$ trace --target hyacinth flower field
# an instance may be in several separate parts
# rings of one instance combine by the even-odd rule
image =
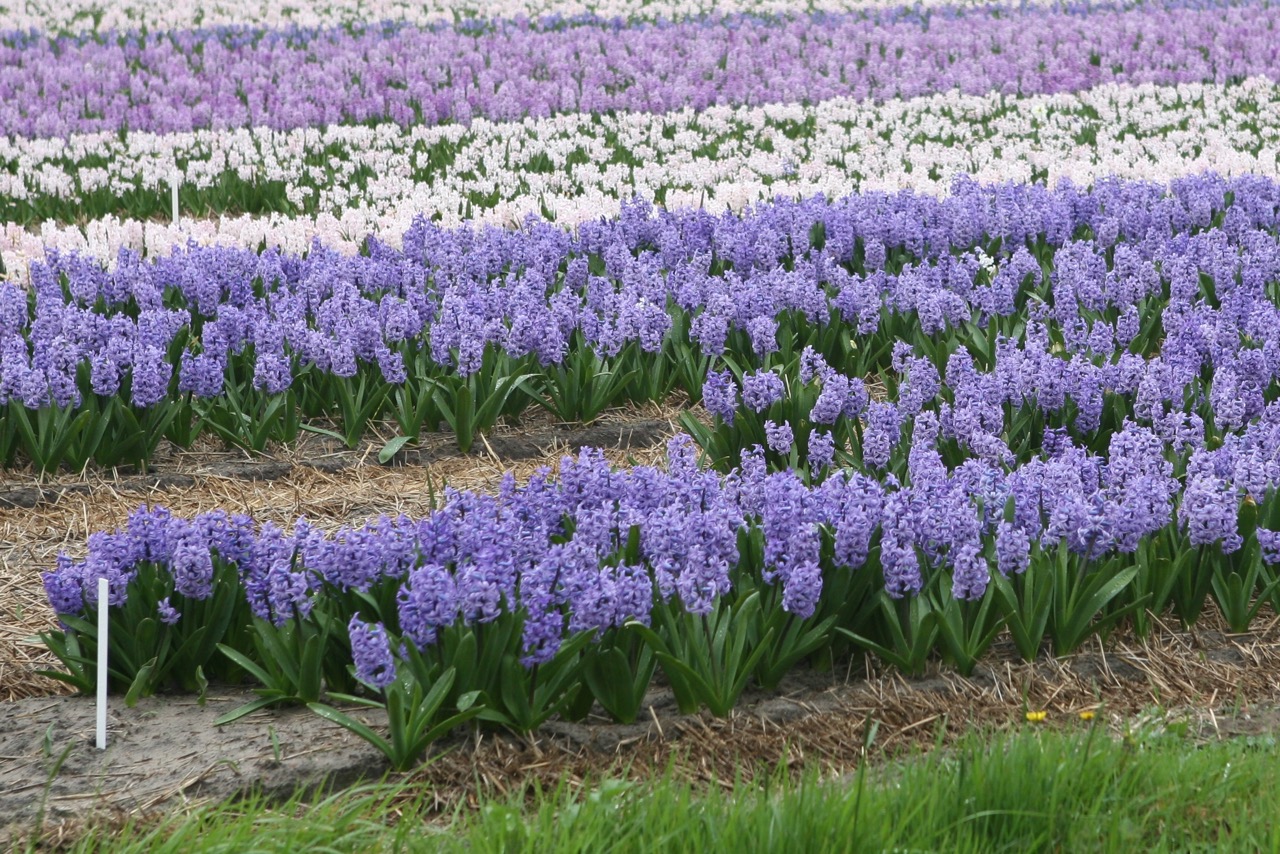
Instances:
[[[371,746],[391,770],[411,771],[463,738],[537,734],[579,722],[626,727],[657,719],[656,694],[678,715],[732,720],[746,698],[783,695],[797,678],[957,678],[1196,631],[1251,637],[1280,613],[1280,7],[1267,0],[877,4],[871,0],[644,2],[637,0],[308,0],[296,6],[257,0],[69,0],[54,7],[0,9],[0,456],[7,549],[0,598],[14,599],[0,660],[9,698],[94,692],[98,676],[98,579],[109,582],[107,663],[112,696],[128,708],[142,698],[250,692],[215,722],[228,733],[263,714],[304,713]],[[650,448],[552,446],[530,465],[505,464],[490,442],[555,428],[561,435],[658,413],[667,426]],[[318,448],[354,461],[342,477],[382,479],[311,494],[299,460]],[[285,467],[285,482],[244,491],[198,465],[210,459]],[[5,497],[35,486],[35,504]]]

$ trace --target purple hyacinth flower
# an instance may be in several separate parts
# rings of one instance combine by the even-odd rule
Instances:
[[[778,374],[768,370],[762,370],[742,376],[742,396],[744,404],[750,409],[757,413],[763,412],[776,402],[782,399],[785,393],[785,387],[782,379]]]
[[[1280,563],[1280,531],[1274,531],[1258,525],[1256,531],[1262,559],[1268,564],[1272,565]]]
[[[1004,576],[1019,574],[1028,568],[1030,561],[1030,539],[1026,531],[1012,523],[1001,521],[997,527],[996,540],[996,549],[997,569]]]
[[[370,686],[380,690],[392,685],[396,678],[396,663],[391,650],[388,636],[382,623],[366,623],[360,620],[359,615],[353,615],[348,626],[357,679]]]
[[[805,561],[791,568],[783,584],[783,599],[782,603],[784,610],[806,620],[815,613],[823,586],[823,578],[821,568],[817,562]]]
[[[831,466],[834,462],[835,450],[835,441],[830,432],[823,431],[812,433],[809,440],[808,460],[811,471]]]
[[[784,455],[789,453],[794,443],[794,435],[789,421],[779,424],[771,420],[765,422],[765,431],[769,448],[779,454]]]
[[[264,586],[271,622],[279,628],[293,618],[306,619],[312,610],[313,604],[310,594],[310,585],[307,572],[293,572],[290,560],[280,559],[273,562],[267,573]]]
[[[83,563],[73,563],[70,557],[59,553],[55,571],[42,573],[42,578],[47,596],[55,614],[80,614],[85,606],[82,579],[79,570],[83,567]]]
[[[401,628],[407,637],[421,650],[436,642],[438,628],[452,624],[458,615],[458,589],[456,581],[447,568],[438,564],[427,564],[411,572],[397,594],[398,611]]]
[[[157,613],[162,623],[172,626],[176,624],[181,617],[181,613],[170,604],[169,597],[166,597],[157,604]]]
[[[712,414],[719,417],[726,425],[733,426],[738,402],[738,390],[731,371],[709,371],[702,390],[704,407]]]
[[[200,600],[209,598],[213,592],[214,567],[209,547],[197,529],[191,528],[180,536],[173,548],[170,569],[174,579],[175,591],[188,599]]]
[[[970,542],[961,545],[953,557],[952,595],[959,600],[974,600],[982,598],[986,591],[990,578],[989,564],[983,555],[979,544]]]

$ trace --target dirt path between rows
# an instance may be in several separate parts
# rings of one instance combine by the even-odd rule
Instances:
[[[198,452],[175,452],[154,462],[148,473],[137,473],[134,466],[117,470],[111,480],[114,489],[169,491],[197,485],[201,479],[220,478],[268,482],[285,478],[301,467],[332,475],[376,462],[380,442],[374,442],[353,451],[323,435],[303,433],[298,443],[282,453],[247,456],[244,452],[206,449]],[[606,418],[589,425],[548,424],[518,431],[504,431],[481,437],[471,457],[459,453],[450,435],[427,437],[421,446],[402,448],[387,462],[387,466],[426,466],[431,464],[472,460],[519,462],[531,460],[552,461],[560,454],[584,447],[619,449],[649,448],[676,430],[672,421],[625,412],[614,418]],[[49,478],[50,483],[33,483],[30,477],[0,481],[0,508],[36,508],[76,494],[88,494],[102,488],[102,481],[65,476]]]

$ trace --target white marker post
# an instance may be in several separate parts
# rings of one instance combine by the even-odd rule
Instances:
[[[171,194],[172,222],[175,227],[179,224],[179,176],[175,173],[170,176]]]
[[[108,673],[107,655],[108,645],[108,628],[109,586],[106,578],[99,578],[98,583],[97,693],[97,710],[96,743],[97,749],[106,750],[107,693]]]

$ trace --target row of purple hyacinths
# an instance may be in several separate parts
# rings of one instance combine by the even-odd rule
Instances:
[[[1242,546],[1236,514],[1245,495],[1260,503],[1280,482],[1279,405],[1264,402],[1262,391],[1271,381],[1238,376],[1252,360],[1229,346],[1219,352],[1231,393],[1212,393],[1210,406],[1221,430],[1208,429],[1199,413],[1179,408],[1191,381],[1171,375],[1177,367],[1149,374],[1120,367],[1112,394],[1127,395],[1134,401],[1118,430],[1100,435],[1101,453],[1073,440],[1072,432],[1095,438],[1101,414],[1101,388],[1075,376],[1070,364],[1016,355],[989,373],[978,372],[964,350],[950,357],[944,382],[929,360],[913,356],[902,346],[894,362],[906,377],[898,401],[869,403],[864,387],[835,372],[809,351],[803,356],[824,387],[807,420],[827,430],[820,448],[810,436],[807,463],[811,472],[842,471],[834,462],[838,443],[830,437],[845,420],[862,418],[860,459],[868,473],[880,475],[884,495],[900,494],[901,504],[883,516],[884,535],[905,529],[905,575],[886,562],[886,583],[895,595],[919,592],[923,583],[911,554],[915,547],[954,570],[956,597],[981,597],[987,584],[987,563],[954,562],[962,555],[975,562],[983,550],[980,537],[993,531],[1001,508],[1014,498],[1013,516],[999,523],[998,562],[1002,574],[1025,568],[1027,542],[1051,546],[1064,539],[1073,550],[1095,558],[1111,551],[1134,552],[1141,541],[1176,521],[1185,525],[1192,545],[1220,544],[1227,553]],[[771,371],[746,374],[740,395],[731,377],[713,373],[706,395],[724,422],[768,411],[785,398],[781,379]],[[1071,397],[1080,402],[1069,427],[1048,427],[1031,456],[1013,454],[1003,437],[1016,432],[1005,414],[1025,406],[1057,414]],[[770,450],[786,455],[795,439],[790,424],[768,423]],[[1171,365],[1186,364],[1187,341],[1170,337]],[[904,489],[894,473],[883,474],[897,451]],[[960,450],[949,467],[939,449],[948,443]]]
[[[1201,179],[1178,183],[1169,194],[1141,184],[1108,184],[1092,192],[965,188],[949,201],[879,197],[773,206],[743,218],[649,214],[634,206],[620,222],[584,229],[577,239],[540,227],[525,233],[443,232],[410,245],[397,270],[430,263],[435,283],[455,275],[482,306],[485,282],[516,285],[513,266],[559,268],[545,241],[597,256],[620,281],[663,258],[672,298],[702,319],[715,315],[699,286],[682,291],[686,266],[707,265],[711,250],[732,259],[737,297],[721,320],[739,326],[763,364],[740,376],[713,370],[704,389],[705,403],[722,424],[783,410],[796,382],[821,388],[806,421],[844,434],[839,452],[856,455],[857,468],[831,471],[835,447],[810,448],[809,468],[766,473],[764,448],[746,448],[741,467],[723,477],[695,470],[683,448],[670,471],[610,472],[596,457],[566,467],[558,484],[542,480],[491,499],[457,492],[430,520],[346,532],[329,541],[304,526],[293,535],[216,515],[200,522],[164,521],[181,534],[153,548],[141,534],[96,535],[87,562],[65,563],[47,577],[51,600],[61,614],[79,611],[83,586],[105,574],[119,599],[138,560],[172,565],[176,591],[197,599],[208,571],[210,549],[240,567],[252,605],[265,619],[287,613],[321,583],[358,589],[388,575],[413,579],[400,598],[407,635],[427,643],[435,626],[496,616],[505,608],[529,611],[524,652],[535,662],[567,631],[645,617],[645,604],[673,595],[696,613],[731,588],[740,529],[763,530],[767,579],[781,587],[788,612],[809,616],[830,573],[858,569],[875,539],[885,587],[893,596],[920,592],[932,571],[950,570],[955,598],[983,596],[993,559],[1000,575],[1023,571],[1033,551],[1061,543],[1092,560],[1174,530],[1191,546],[1238,552],[1240,502],[1263,503],[1280,478],[1280,412],[1273,393],[1280,364],[1280,315],[1272,292],[1280,265],[1274,230],[1280,198],[1272,182]],[[914,324],[963,324],[986,312],[988,324],[1014,314],[1024,280],[1042,270],[1026,244],[1035,235],[1055,247],[1047,300],[1031,302],[1019,338],[1000,338],[991,370],[978,370],[968,349],[949,351],[941,367],[902,340],[891,349],[896,396],[873,400],[862,382],[806,349],[794,379],[777,360],[777,311],[790,308],[819,326],[842,314],[865,335],[887,315],[915,313]],[[857,245],[862,264],[880,265],[905,246],[933,263],[910,262],[896,275],[848,273],[833,297],[811,278],[803,289],[788,286],[798,270],[844,270]],[[1016,245],[996,278],[979,287],[972,262],[950,251],[963,235],[973,242],[984,233]],[[221,311],[224,298],[250,305],[262,299],[244,278],[221,291],[187,293],[192,303]],[[134,274],[98,275],[81,300],[123,303]],[[1129,351],[1146,321],[1132,309],[1161,302],[1159,352]],[[1044,417],[1044,439],[1012,452],[1012,420],[1029,408]],[[420,532],[459,524],[471,532],[438,554]],[[632,527],[640,531],[643,563],[611,564]],[[409,305],[393,279],[366,277],[367,291]],[[793,425],[773,424],[768,436],[773,453],[787,453]],[[551,567],[576,566],[550,590],[538,586]],[[512,335],[522,322],[500,315],[484,322]],[[856,295],[871,282],[875,310],[860,313]],[[820,564],[823,529],[834,539],[835,556]],[[1119,412],[1119,423],[1099,431],[1108,403]],[[1263,528],[1256,536],[1270,559],[1275,535]],[[482,558],[467,550],[532,549]],[[827,232],[821,249],[809,244],[819,221]],[[890,200],[919,215],[885,215]],[[719,356],[724,334],[699,344]],[[449,293],[433,311],[448,317]],[[411,592],[431,588],[429,603]],[[716,280],[703,269],[700,287]],[[1074,239],[1083,227],[1097,237]]]
[[[556,481],[540,476],[519,489],[508,480],[498,496],[449,491],[440,508],[425,519],[387,519],[327,536],[300,520],[292,532],[217,511],[184,521],[161,510],[139,510],[124,531],[91,535],[86,561],[63,559],[44,577],[51,604],[60,615],[85,614],[98,577],[109,579],[112,606],[124,606],[134,576],[145,562],[159,565],[171,578],[172,598],[192,602],[213,596],[214,558],[235,565],[254,615],[279,624],[309,613],[323,591],[368,591],[384,581],[394,584],[398,632],[421,649],[429,649],[442,628],[521,616],[525,665],[549,661],[569,634],[647,621],[656,602],[673,601],[692,614],[705,614],[739,582],[741,532],[757,530],[764,536],[763,579],[781,589],[783,609],[803,619],[815,614],[825,583],[842,574],[875,571],[864,567],[873,550],[890,596],[918,594],[932,574],[949,571],[957,598],[982,598],[993,570],[1008,577],[1026,571],[1033,555],[1061,544],[1089,559],[1136,551],[1142,541],[1171,526],[1184,531],[1187,544],[1234,552],[1244,545],[1236,521],[1243,496],[1262,498],[1280,482],[1280,410],[1272,406],[1258,421],[1218,449],[1195,448],[1181,486],[1165,453],[1165,443],[1152,430],[1129,424],[1111,438],[1109,453],[1101,457],[1063,440],[1029,463],[1008,470],[975,458],[949,471],[934,447],[937,418],[916,419],[907,485],[840,471],[812,487],[793,471],[768,473],[758,449],[744,453],[742,467],[725,477],[698,468],[688,441],[673,443],[669,468],[614,471],[597,451],[566,460]],[[1264,561],[1280,560],[1280,533],[1260,527],[1255,530]],[[632,532],[639,532],[639,561],[628,565],[618,561]],[[168,597],[159,604],[158,617],[168,624],[183,619]],[[997,509],[1008,504],[1015,512],[1007,519]]]
[[[1091,189],[959,185],[951,198],[869,194],[832,201],[776,202],[741,216],[628,208],[619,220],[585,225],[576,236],[537,221],[520,230],[442,230],[422,221],[405,235],[403,252],[372,242],[368,256],[347,257],[316,246],[307,257],[201,247],[146,262],[125,253],[112,273],[88,259],[68,255],[32,267],[32,291],[0,283],[0,403],[76,408],[90,397],[124,394],[135,407],[155,407],[189,393],[212,400],[253,387],[269,395],[372,368],[385,383],[402,384],[411,370],[470,376],[492,350],[548,368],[586,347],[606,360],[629,350],[652,360],[683,342],[704,356],[764,364],[795,328],[843,327],[868,350],[876,339],[926,345],[963,330],[1001,327],[1000,368],[1038,376],[1045,397],[1070,391],[1089,408],[1104,388],[1130,393],[1142,382],[1159,384],[1165,399],[1175,399],[1207,361],[1218,371],[1211,392],[1227,426],[1240,423],[1229,402],[1240,383],[1265,389],[1275,371],[1277,311],[1265,292],[1276,271],[1280,185],[1263,179],[1208,177],[1180,180],[1170,190],[1142,183],[1108,182]],[[1169,340],[1156,358],[1128,351],[1140,329],[1139,310],[1158,318]],[[1228,367],[1204,338],[1238,342],[1241,332],[1260,346],[1240,347]],[[1001,256],[998,272],[990,276],[977,249]],[[1204,280],[1217,283],[1219,307],[1201,299]],[[881,362],[861,365],[863,376],[888,368],[887,345]],[[1025,303],[1033,325],[1018,322]],[[1186,340],[1185,356],[1171,345]]]
[[[43,137],[124,129],[157,133],[254,126],[284,129],[348,122],[392,121],[400,124],[508,120],[566,112],[701,110],[713,104],[811,103],[838,96],[879,99],[923,95],[957,88],[965,92],[1049,93],[1080,90],[1109,82],[1224,82],[1248,75],[1280,75],[1279,8],[1266,2],[1216,3],[1151,2],[1129,8],[987,9],[921,14],[795,16],[767,19],[749,17],[626,25],[600,22],[544,27],[511,22],[481,29],[379,25],[355,32],[217,30],[91,38],[12,37],[0,44],[0,135]]]

